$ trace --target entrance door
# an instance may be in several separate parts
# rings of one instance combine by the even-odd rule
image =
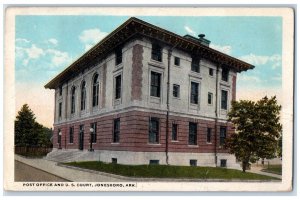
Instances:
[[[84,138],[84,125],[80,125],[79,136],[79,150],[83,150]]]

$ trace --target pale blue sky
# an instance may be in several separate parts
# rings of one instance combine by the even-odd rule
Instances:
[[[238,75],[237,90],[237,96],[248,91],[258,90],[265,91],[272,91],[281,90],[282,80],[282,63],[281,59],[282,55],[282,21],[281,17],[185,17],[165,17],[156,16],[148,17],[139,16],[140,19],[180,35],[190,34],[196,36],[201,33],[205,34],[207,39],[211,40],[211,47],[255,65],[255,69],[244,72]],[[84,53],[88,49],[94,45],[128,19],[130,16],[48,16],[27,15],[25,16],[16,16],[16,27],[15,42],[16,48],[15,69],[16,83],[21,85],[30,84],[41,88],[55,76]],[[248,98],[246,94],[241,96]],[[16,93],[20,92],[17,87]]]

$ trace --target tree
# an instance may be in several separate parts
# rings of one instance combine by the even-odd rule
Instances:
[[[34,114],[27,104],[24,104],[18,114],[15,121],[15,145],[20,146],[31,146],[36,143],[37,143],[37,135],[34,131],[34,129],[36,125],[35,119],[36,119]]]
[[[45,127],[37,122],[36,123],[36,118],[34,113],[33,112],[29,107],[27,104],[24,104],[16,117],[15,124],[15,145],[17,146],[30,147],[34,146],[45,147],[51,146],[50,138],[52,133],[51,129]]]
[[[279,117],[281,106],[277,104],[276,96],[269,98],[265,97],[260,100],[256,102],[247,100],[236,101],[232,102],[232,106],[231,110],[228,115],[229,117],[229,121],[235,124],[236,132],[229,137],[226,141],[226,147],[229,149],[230,153],[235,154],[236,158],[242,163],[243,172],[245,172],[250,163],[259,160],[260,158],[265,159],[265,158],[270,159],[276,157],[277,141],[281,134],[282,130],[282,126],[279,122],[280,118]]]

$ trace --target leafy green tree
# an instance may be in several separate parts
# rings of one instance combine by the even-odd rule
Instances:
[[[52,130],[48,128],[45,127],[37,122],[36,123],[36,118],[33,112],[29,107],[27,104],[24,104],[16,117],[15,124],[15,146],[32,147],[36,146],[43,147],[47,147],[51,146],[50,138],[52,134]]]
[[[265,159],[265,158],[270,159],[276,157],[277,141],[281,134],[282,130],[282,126],[279,121],[280,120],[279,116],[281,108],[281,106],[277,104],[276,96],[269,98],[265,97],[260,100],[256,102],[247,100],[236,101],[232,102],[232,106],[231,110],[228,115],[229,117],[229,121],[235,124],[236,132],[229,137],[226,141],[226,147],[229,149],[230,153],[235,154],[236,158],[242,163],[243,172],[245,172],[250,163],[259,160],[260,158]]]
[[[15,145],[20,146],[32,146],[32,145],[37,143],[37,135],[34,131],[36,124],[35,120],[36,118],[33,112],[29,107],[27,104],[24,104],[18,114],[15,121]]]

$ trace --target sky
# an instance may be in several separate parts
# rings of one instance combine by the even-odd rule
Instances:
[[[38,122],[48,127],[53,127],[54,103],[54,90],[45,89],[44,85],[83,54],[85,52],[128,19],[130,16],[82,16],[74,15],[62,16],[17,15],[15,21],[15,74],[16,114],[23,104],[27,103],[35,114]],[[139,16],[138,18],[155,25],[180,35],[190,34],[196,37],[201,33],[206,34],[205,38],[211,41],[210,47],[254,65],[255,69],[240,73],[237,78],[237,98],[242,99],[257,100],[266,95],[271,96],[276,95],[280,104],[282,91],[282,17],[245,17],[241,16],[227,17],[215,17],[211,16],[207,17],[175,16],[170,17],[166,16]]]

